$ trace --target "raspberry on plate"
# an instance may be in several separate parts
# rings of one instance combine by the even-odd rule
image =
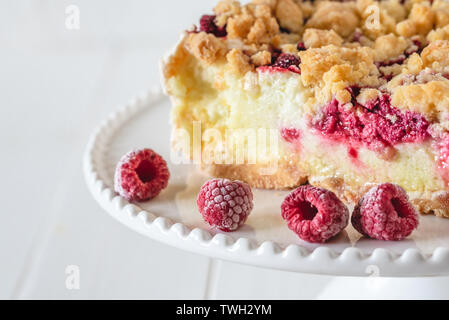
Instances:
[[[362,234],[371,238],[381,240],[396,241],[404,239],[411,234],[413,230],[417,228],[419,222],[418,212],[410,202],[408,197],[404,189],[397,185],[389,183],[385,183],[370,189],[362,198],[356,206],[352,215],[351,221],[354,228]]]
[[[204,184],[201,189],[197,199],[197,204],[200,212],[207,223],[213,227],[226,232],[235,231],[245,223],[253,207],[253,195],[251,189],[247,184],[240,181],[233,181],[226,179],[212,179]]]
[[[170,174],[165,160],[157,153],[150,149],[141,149],[132,151],[123,156],[116,167],[114,182],[115,191],[125,198],[129,201],[144,201],[149,200],[157,196],[163,189],[167,187]]]
[[[339,233],[348,225],[349,217],[349,212],[347,208],[339,198],[331,191],[309,185],[305,185],[298,188],[288,195],[282,204],[281,209],[283,219],[287,221],[288,227],[298,235],[301,239],[309,242],[318,243],[325,242]]]

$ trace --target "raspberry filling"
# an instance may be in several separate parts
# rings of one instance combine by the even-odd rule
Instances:
[[[283,139],[287,142],[292,143],[298,141],[301,137],[301,131],[295,128],[283,128],[281,131],[281,135]]]
[[[434,147],[438,150],[437,164],[438,170],[444,181],[449,185],[449,133],[446,133],[443,137],[443,138],[434,143]]]
[[[297,45],[298,52],[299,51],[304,51],[308,49],[306,48],[304,42],[299,42]]]
[[[226,26],[222,27],[217,26],[215,22],[216,16],[214,15],[203,15],[200,19],[200,31],[202,31],[208,33],[213,34],[217,37],[223,37],[227,36]]]
[[[300,130],[295,128],[282,128],[280,133],[283,140],[287,142],[292,145],[295,151],[300,152],[302,148],[301,139],[302,135]]]
[[[402,112],[391,105],[390,95],[384,94],[374,101],[368,103],[364,106],[358,103],[355,98],[359,89],[350,87],[349,91],[353,94],[352,106],[348,104],[343,105],[334,98],[329,104],[324,107],[323,112],[312,119],[311,126],[326,138],[336,142],[345,143],[352,147],[363,145],[371,150],[383,153],[385,148],[391,147],[400,143],[416,143],[423,142],[430,136],[428,132],[429,123],[422,115],[411,111]]]
[[[272,64],[268,66],[264,66],[257,68],[263,72],[285,72],[290,71],[301,75],[301,71],[299,67],[301,62],[300,58],[292,54],[282,53],[276,51],[272,51]]]

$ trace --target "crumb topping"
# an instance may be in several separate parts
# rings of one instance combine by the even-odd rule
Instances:
[[[245,74],[252,69],[252,67],[249,62],[250,62],[250,58],[244,54],[242,50],[238,49],[232,49],[226,56],[226,58],[230,67],[232,68],[233,72],[238,73]]]
[[[316,10],[306,24],[306,27],[328,30],[333,30],[343,37],[347,37],[352,34],[359,25],[360,21],[359,15],[357,14],[356,7],[354,2],[334,2],[326,1],[317,3]]]
[[[337,94],[353,84],[358,84],[359,86],[376,87],[380,85],[381,81],[379,70],[374,63],[374,53],[372,49],[367,47],[349,48],[343,48],[332,45],[320,48],[312,48],[300,53],[301,63],[301,70],[303,85],[315,88],[315,93],[317,97],[317,101],[322,103],[330,100],[333,95]],[[344,95],[349,99],[348,95],[341,93]],[[349,101],[339,101],[343,103]]]
[[[226,44],[221,41],[212,34],[208,34],[204,32],[196,33],[189,34],[186,40],[185,45],[187,50],[192,54],[199,60],[208,65],[212,64],[220,59],[227,51]]]
[[[341,103],[347,103],[352,100],[347,88],[353,86],[368,89],[360,91],[360,103],[383,93],[389,93],[394,106],[402,109],[424,113],[431,120],[446,121],[449,108],[449,0],[352,0],[347,1],[307,0],[254,0],[244,5],[234,0],[220,0],[210,15],[202,16],[200,28],[189,31],[183,43],[185,50],[206,65],[218,63],[226,64],[231,72],[238,74],[257,71],[259,67],[279,68],[276,64],[280,56],[298,57],[299,65],[294,64],[286,69],[296,77],[301,77],[302,83],[314,93],[310,102],[321,106],[335,98]]]
[[[389,34],[387,35],[383,35],[376,39],[373,46],[375,58],[375,61],[382,62],[391,60],[397,58],[403,54],[407,48],[413,44],[412,41],[401,36],[397,36],[393,34]]]
[[[272,59],[271,52],[264,50],[266,51],[260,51],[251,56],[251,62],[256,66],[263,66],[268,65],[271,63]]]
[[[341,46],[344,40],[333,30],[323,30],[311,28],[306,29],[303,35],[303,40],[305,48],[318,48],[329,45]]]
[[[433,42],[423,50],[421,56],[424,66],[429,67],[434,70],[438,71],[442,71],[449,66],[449,40],[438,40]]]
[[[278,20],[281,27],[288,30],[288,31],[296,33],[300,33],[302,29],[303,25],[303,16],[301,8],[292,0],[279,0],[276,7],[275,11],[275,15]]]

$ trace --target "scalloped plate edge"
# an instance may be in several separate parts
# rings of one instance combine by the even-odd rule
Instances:
[[[443,275],[449,274],[449,248],[442,247],[435,249],[432,255],[425,255],[415,248],[406,249],[401,255],[384,248],[377,248],[370,254],[363,253],[359,248],[348,247],[340,254],[324,246],[319,247],[312,251],[298,245],[290,245],[284,248],[280,245],[271,241],[265,241],[259,245],[246,238],[234,239],[230,236],[222,234],[213,235],[207,230],[198,228],[192,229],[187,226],[156,215],[128,202],[119,196],[100,179],[99,168],[103,154],[104,144],[118,128],[129,120],[133,115],[159,101],[163,98],[162,91],[158,86],[146,93],[140,95],[112,114],[95,129],[87,145],[83,160],[83,171],[88,188],[99,205],[117,220],[135,231],[152,239],[187,251],[212,257],[250,265],[296,272],[331,275],[354,276],[368,276],[374,274],[378,276],[420,276]]]

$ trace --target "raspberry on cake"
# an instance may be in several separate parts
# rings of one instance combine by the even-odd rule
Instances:
[[[307,182],[331,190],[348,203],[357,203],[371,186],[386,182],[402,186],[421,213],[449,217],[449,5],[443,0],[423,1],[405,0],[304,1],[298,0],[254,0],[245,5],[233,0],[221,0],[213,11],[200,18],[199,28],[186,32],[172,54],[163,63],[163,73],[166,91],[172,100],[173,148],[184,151],[187,157],[195,158],[195,146],[200,146],[201,166],[213,175],[234,180],[242,180],[254,187],[280,189],[297,187]],[[230,136],[235,139],[243,139],[246,150],[241,157],[236,157],[236,146],[221,137]],[[224,154],[225,161],[207,162],[203,154],[212,151]],[[263,134],[252,140],[248,130],[275,132],[274,140]],[[260,146],[268,141],[277,149],[264,156]],[[201,123],[199,144],[194,126]]]

